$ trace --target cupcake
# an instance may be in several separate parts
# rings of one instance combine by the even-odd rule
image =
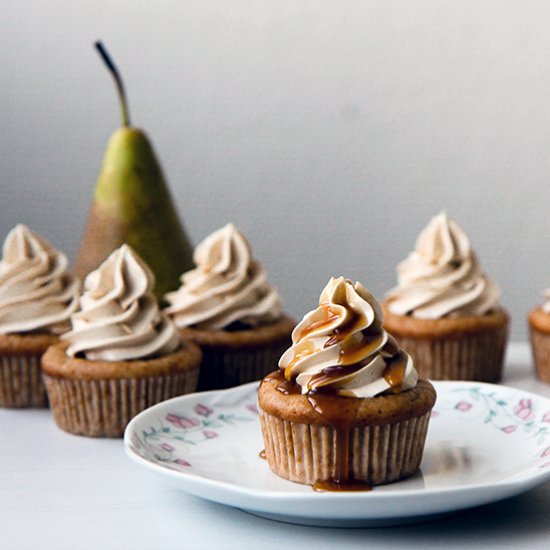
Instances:
[[[531,311],[528,318],[532,351],[535,368],[539,379],[550,383],[550,290],[546,290],[545,294],[546,302],[540,306]]]
[[[389,292],[384,302],[385,314],[385,327],[413,357],[417,369],[422,376],[433,379],[474,380],[497,383],[501,378],[509,322],[507,314],[499,303],[500,291],[496,284],[483,273],[467,236],[458,225],[443,212],[433,218],[417,239],[415,250],[398,267],[398,286]]]
[[[383,314],[379,303],[362,285],[340,277],[331,279],[321,294],[318,308],[306,314],[292,333],[292,345],[281,357],[278,370],[265,377],[260,385],[258,398],[261,426],[267,460],[274,473],[285,479],[310,485],[319,490],[355,490],[392,482],[414,474],[420,466],[431,411],[436,401],[435,389],[427,380],[419,379],[411,358],[382,327]]]
[[[266,274],[261,265],[252,258],[251,249],[245,237],[230,223],[207,237],[195,250],[194,257],[196,268],[183,274],[181,288],[164,296],[169,305],[165,311],[173,319],[183,338],[199,345],[204,353],[198,389],[203,390],[227,388],[260,379],[268,373],[289,344],[294,322],[283,314],[280,298],[276,290],[268,283]]]
[[[69,317],[78,308],[79,280],[67,271],[67,258],[26,226],[19,224],[8,233],[3,248],[3,257],[0,263],[0,407],[47,407],[46,392],[41,378],[40,361],[42,355],[50,345],[58,342],[60,334],[70,328]]]
[[[201,353],[197,346],[190,343],[183,343],[174,324],[160,312],[153,293],[154,279],[152,272],[129,246],[125,245],[112,253],[100,267],[86,277],[80,302],[81,310],[71,316],[72,330],[62,336],[63,342],[51,346],[43,356],[42,363],[45,383],[55,421],[60,428],[74,434],[103,437],[120,437],[132,417],[149,406],[166,399],[194,391],[197,384]]]

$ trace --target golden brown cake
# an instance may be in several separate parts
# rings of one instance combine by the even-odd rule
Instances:
[[[167,294],[165,298],[170,305],[165,310],[179,328],[183,338],[194,342],[200,346],[204,354],[198,390],[205,390],[226,388],[260,379],[272,370],[279,357],[289,344],[294,322],[283,314],[280,299],[274,288],[268,284],[265,272],[259,263],[253,259],[249,243],[242,234],[232,224],[228,224],[205,239],[195,250],[194,257],[196,268],[182,275],[182,286],[176,291]]]
[[[78,306],[79,281],[67,271],[67,258],[39,236],[25,226],[20,224],[10,231],[5,240],[0,268],[0,407],[47,407],[47,398],[40,371],[40,359],[48,346],[59,341],[58,335],[70,327],[69,318]]]
[[[183,344],[177,351],[160,357],[143,360],[113,361],[92,361],[66,355],[68,343],[59,343],[49,348],[41,360],[44,378],[54,418],[59,427],[70,433],[98,437],[121,437],[129,421],[141,411],[161,401],[195,391],[198,379],[201,353],[198,347],[190,343]]]
[[[266,457],[273,472],[288,480],[311,485],[318,490],[355,490],[392,482],[414,474],[420,467],[431,412],[436,400],[435,390],[427,380],[419,380],[409,356],[382,327],[383,312],[375,298],[361,285],[342,278],[332,278],[322,292],[318,308],[306,315],[293,331],[293,344],[281,357],[278,370],[265,377],[260,386],[258,398],[261,425]]]
[[[199,348],[190,342],[183,343],[174,324],[161,312],[152,292],[154,277],[142,259],[127,245],[123,245],[85,279],[84,292],[80,300],[81,309],[71,316],[72,330],[63,335],[64,343],[50,347],[42,359],[44,378],[54,418],[59,427],[74,434],[105,437],[120,437],[130,419],[145,408],[165,399],[194,391],[196,387],[202,355]]]
[[[443,212],[433,218],[417,239],[415,250],[398,267],[398,286],[388,293],[384,302],[385,326],[411,355],[421,376],[433,379],[474,380],[489,382],[497,382],[501,379],[508,332],[509,318],[499,302],[500,292],[495,283],[483,273],[467,236],[458,225]]]
[[[265,378],[260,387],[259,394],[262,427],[266,456],[274,473],[289,480],[322,488],[327,481],[335,481],[342,485],[360,481],[371,486],[392,482],[413,475],[420,467],[430,414],[436,399],[435,390],[429,382],[421,379],[413,389],[405,392],[368,398],[333,396],[320,393],[314,396],[302,395],[294,384],[289,384],[278,370]]]
[[[542,306],[531,311],[528,319],[532,351],[535,368],[538,376],[541,380],[550,383],[550,314],[544,311]]]

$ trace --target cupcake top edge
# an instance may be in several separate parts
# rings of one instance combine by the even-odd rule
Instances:
[[[69,343],[66,354],[72,357],[82,356],[89,360],[116,361],[123,361],[148,358],[165,355],[176,351],[181,344],[181,339],[175,326],[170,319],[160,311],[158,304],[152,292],[154,285],[154,277],[148,266],[130,246],[124,245],[112,253],[98,268],[87,276],[84,282],[84,291],[80,299],[80,310],[71,316],[72,329],[61,337]]]
[[[286,379],[299,385],[303,394],[321,391],[352,397],[372,397],[386,393],[396,393],[416,387],[418,377],[412,359],[383,328],[383,314],[379,303],[364,286],[343,277],[332,277],[321,293],[318,307],[305,315],[292,334],[292,346],[285,351],[279,362],[279,368],[283,370]]]
[[[417,239],[415,249],[397,267],[398,285],[386,294],[385,303],[390,312],[397,315],[407,315],[421,319],[435,319],[451,317],[481,316],[500,310],[500,288],[482,270],[476,255],[471,247],[468,237],[458,224],[444,211],[432,218]]]
[[[59,334],[70,328],[69,316],[78,308],[78,298],[80,290],[80,280],[67,270],[68,261],[66,256],[33,231],[23,224],[18,224],[7,235],[3,245],[3,256],[0,262],[0,334],[25,333],[42,333]]]
[[[245,328],[250,328],[275,322],[282,317],[282,305],[278,292],[269,284],[265,271],[259,262],[253,258],[250,244],[242,233],[232,224],[227,224],[204,239],[195,250],[193,259],[197,267],[181,275],[182,286],[177,290],[166,294],[165,299],[169,304],[165,311],[180,328],[188,327],[211,330],[222,330],[237,324]]]

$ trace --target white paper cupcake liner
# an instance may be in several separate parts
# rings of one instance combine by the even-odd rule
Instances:
[[[58,378],[43,374],[55,422],[61,429],[74,434],[98,437],[121,437],[128,422],[141,411],[161,401],[180,395],[192,392],[196,389],[199,369],[195,368],[186,371],[151,377],[98,379],[78,379]]]
[[[9,355],[3,354],[0,358],[0,406],[14,408],[40,408],[47,407],[48,402],[45,388],[42,379],[41,369],[40,365],[41,353],[36,354],[13,354]]]
[[[266,457],[272,470],[282,478],[301,483],[311,485],[320,480],[361,481],[371,485],[378,485],[392,482],[414,474],[420,466],[429,422],[430,412],[418,417],[392,424],[358,427],[345,431],[326,426],[304,424],[287,421],[261,411],[260,418],[265,448]],[[343,464],[342,445],[346,443],[341,438],[347,438],[347,451]]]

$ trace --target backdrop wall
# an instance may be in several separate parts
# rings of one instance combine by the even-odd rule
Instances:
[[[542,290],[550,285],[550,31],[550,3],[542,1],[427,0],[423,1],[244,0],[74,1],[3,0],[0,10],[0,239],[19,221],[28,224],[73,258],[76,252],[106,141],[120,121],[112,83],[91,45],[99,37],[108,45],[125,76],[134,123],[146,129],[155,145],[189,235],[194,243],[230,220],[244,231],[293,315],[299,316],[314,306],[321,289],[330,276],[342,274],[359,280],[379,296],[395,284],[394,266],[410,252],[417,234],[432,216],[445,208],[468,233],[485,269],[503,288],[503,301],[513,314],[513,337],[525,338],[525,312],[542,298]]]

